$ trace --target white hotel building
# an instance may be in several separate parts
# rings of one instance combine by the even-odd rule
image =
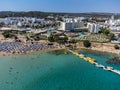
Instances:
[[[89,28],[90,33],[98,33],[100,30],[100,25],[98,24],[92,23],[88,23],[87,26],[88,30]]]
[[[76,30],[74,29],[79,28],[84,27],[84,23],[81,21],[77,19],[70,18],[66,18],[63,22],[60,22],[60,25],[59,30],[67,31]]]

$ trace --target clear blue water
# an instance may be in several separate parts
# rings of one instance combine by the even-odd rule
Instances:
[[[79,36],[82,37],[87,36],[87,35],[80,33],[79,32]]]
[[[55,53],[49,52],[43,52],[41,53],[37,53],[28,55],[12,57],[0,57],[0,90],[120,90],[120,76],[111,72],[105,71],[99,68],[97,68],[93,65],[90,64],[75,56],[71,54],[65,55],[62,53],[56,55]],[[114,57],[114,55],[112,54],[103,53],[92,51],[80,51],[83,53],[87,56],[89,56],[95,58],[98,62],[102,64],[107,65],[105,62],[110,59]],[[120,71],[120,66],[118,65],[112,65],[113,67],[119,69]]]
[[[49,32],[47,33],[51,33],[56,32],[56,30],[52,29],[47,31]]]

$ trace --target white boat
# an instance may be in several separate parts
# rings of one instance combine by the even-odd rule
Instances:
[[[114,68],[112,67],[107,66],[108,71],[109,70],[112,70]]]
[[[108,67],[103,67],[104,70],[108,70],[109,71],[113,70],[113,67],[112,67],[106,66]]]
[[[112,70],[111,71],[120,75],[120,71],[118,70],[114,70],[116,69]]]
[[[103,68],[106,67],[100,64],[96,64],[97,67]]]

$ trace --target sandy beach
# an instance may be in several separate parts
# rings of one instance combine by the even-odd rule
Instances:
[[[98,51],[103,52],[111,53],[115,54],[120,55],[120,49],[118,50],[117,51],[114,47],[115,44],[107,43],[92,43],[90,48],[86,48],[84,47],[82,42],[80,42],[76,44],[77,48],[76,46],[77,51],[79,48],[79,50],[82,49],[86,49]],[[58,44],[54,43],[55,48],[50,48],[38,50],[33,50],[21,53],[15,53],[17,52],[13,53],[7,53],[0,51],[0,55],[3,56],[11,56],[22,55],[34,53],[39,52],[43,52],[50,51],[59,50],[66,49],[64,46],[58,47]]]

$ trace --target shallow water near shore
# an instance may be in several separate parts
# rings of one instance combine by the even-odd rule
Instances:
[[[9,57],[10,56],[6,57],[0,56],[0,90],[120,90],[120,85],[119,87],[120,80],[120,76],[116,74],[111,72],[105,71],[92,65],[87,62],[84,61],[78,57],[75,56],[70,53],[66,55],[62,51],[57,53],[52,51],[53,52],[43,52],[26,55]],[[97,52],[96,51],[84,50],[80,51],[80,52],[86,55],[96,59],[99,63],[104,65],[111,66],[115,68],[120,70],[120,65],[110,65],[105,62],[110,59],[115,57],[116,56],[112,54]]]

